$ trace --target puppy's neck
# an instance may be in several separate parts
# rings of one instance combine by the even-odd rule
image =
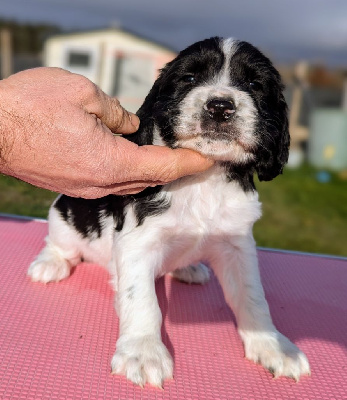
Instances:
[[[199,185],[207,183],[211,185],[215,182],[223,182],[227,183],[227,178],[226,178],[224,169],[221,164],[216,164],[206,171],[192,175],[185,176],[169,184],[164,186],[164,190],[171,191],[178,187],[182,188],[183,187]]]

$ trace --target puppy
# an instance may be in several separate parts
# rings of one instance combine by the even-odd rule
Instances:
[[[138,113],[142,124],[139,131],[127,138],[141,145],[152,144],[193,149],[215,160],[215,165],[209,170],[198,175],[185,177],[162,187],[150,188],[135,196],[109,196],[95,200],[86,200],[64,196],[59,196],[49,211],[49,234],[44,248],[30,267],[28,273],[32,280],[43,282],[58,281],[68,277],[72,268],[82,260],[106,266],[113,277],[113,286],[116,293],[116,308],[119,318],[119,337],[111,364],[114,373],[121,374],[142,387],[146,382],[159,387],[173,375],[173,364],[171,356],[161,340],[161,326],[162,318],[155,292],[155,278],[171,272],[177,279],[192,283],[205,283],[209,277],[208,268],[199,262],[203,260],[210,265],[222,286],[226,301],[234,311],[247,358],[261,364],[276,376],[287,376],[298,380],[301,375],[311,373],[306,356],[274,327],[259,276],[255,243],[252,234],[252,226],[261,215],[261,208],[253,180],[255,172],[261,180],[270,180],[280,174],[287,160],[289,141],[287,113],[280,76],[268,59],[249,43],[215,37],[191,45],[165,66]]]

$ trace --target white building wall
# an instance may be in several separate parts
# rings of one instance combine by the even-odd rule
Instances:
[[[59,67],[84,75],[98,85],[107,93],[111,95],[115,87],[116,68],[119,64],[123,69],[121,79],[121,84],[117,86],[121,92],[131,91],[131,96],[125,96],[124,99],[120,98],[121,103],[131,111],[136,111],[144,98],[143,94],[146,84],[150,88],[156,77],[159,69],[166,63],[174,58],[176,54],[169,50],[156,44],[119,30],[106,30],[104,31],[94,31],[75,34],[58,35],[49,39],[45,44],[44,61],[46,66]],[[76,56],[74,60],[81,64],[88,59],[88,67],[70,64],[72,52]],[[137,99],[133,96],[136,89],[136,82],[138,82],[139,91],[141,95]],[[122,58],[122,62],[117,63],[117,59]]]

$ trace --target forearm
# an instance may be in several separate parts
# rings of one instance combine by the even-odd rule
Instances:
[[[4,174],[12,175],[14,171],[12,169],[10,165],[10,160],[11,150],[14,146],[15,134],[15,117],[12,112],[8,108],[7,100],[8,96],[8,91],[6,87],[6,80],[1,80],[0,83],[0,172]]]

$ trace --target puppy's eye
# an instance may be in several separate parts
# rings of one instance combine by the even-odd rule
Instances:
[[[195,76],[193,75],[186,75],[182,77],[181,80],[186,83],[195,83],[196,81]]]
[[[256,81],[253,81],[249,83],[249,86],[252,91],[258,91],[262,89],[262,87],[261,83],[260,83]]]

